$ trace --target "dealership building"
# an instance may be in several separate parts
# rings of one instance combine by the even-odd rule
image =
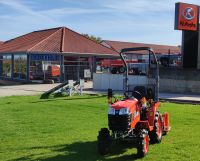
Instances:
[[[99,70],[102,71],[100,66],[100,62],[105,59],[119,59],[119,52],[122,48],[129,47],[136,47],[145,46],[152,47],[157,54],[168,54],[179,53],[180,51],[179,47],[161,45],[145,44],[137,43],[133,43],[114,41],[109,41],[103,40],[100,44],[80,34],[65,27],[58,27],[60,28],[55,28],[37,31],[32,32],[7,41],[0,43],[0,79],[7,80],[19,81],[24,82],[38,82],[42,81],[46,79],[53,79],[59,82],[63,82],[68,80],[91,79],[93,78],[93,73]],[[145,54],[140,54],[135,56],[140,57]]]
[[[35,31],[19,37],[10,40],[3,43],[0,47],[0,75],[1,79],[20,81],[26,82],[43,80],[52,77],[58,81],[62,82],[70,79],[77,80],[84,77],[84,72],[87,73],[87,77],[92,77],[92,73],[96,71],[96,65],[100,59],[111,58],[118,58],[119,56],[118,52],[106,47],[91,40],[84,36],[69,29],[65,27],[58,27],[60,28],[46,29],[48,30]]]

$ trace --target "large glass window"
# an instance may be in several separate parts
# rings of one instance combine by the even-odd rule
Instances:
[[[64,59],[64,68],[65,76],[65,80],[72,80],[87,79],[91,79],[92,60],[91,58],[85,57],[69,57],[65,56]]]
[[[3,75],[3,55],[0,55],[0,77],[4,76]]]
[[[5,54],[1,56],[0,57],[0,75],[1,77],[5,77],[10,78],[11,76],[11,72],[12,74],[11,70],[12,72],[12,60],[11,62],[12,57],[11,54]]]
[[[13,75],[15,79],[26,79],[27,75],[26,76],[27,62],[27,55],[19,54],[15,54],[14,57],[14,71]]]
[[[96,61],[96,73],[109,73],[111,66],[111,61],[113,60],[109,59],[97,58]]]
[[[30,57],[30,72],[29,76],[31,81],[41,81],[49,79],[56,81],[54,82],[59,82],[60,80],[60,55],[48,54],[32,54]]]

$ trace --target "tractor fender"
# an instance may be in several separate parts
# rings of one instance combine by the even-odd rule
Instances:
[[[157,102],[152,105],[152,109],[153,111],[157,111],[160,106],[161,103],[159,102]]]
[[[157,113],[159,106],[160,108],[160,102],[155,102],[157,103],[152,104],[151,109],[150,108],[147,113],[148,123],[151,125],[149,126],[154,126],[154,120],[156,116],[156,111]]]
[[[171,128],[170,126],[169,119],[169,113],[165,112],[166,113],[162,114],[163,122],[163,126],[164,134],[168,134],[166,133],[169,132]]]

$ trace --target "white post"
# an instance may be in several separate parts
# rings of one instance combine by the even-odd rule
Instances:
[[[73,90],[72,92],[73,86],[73,80],[68,80],[69,86],[69,96],[72,96],[72,94]]]
[[[81,96],[83,91],[84,85],[84,79],[80,79],[80,94]]]

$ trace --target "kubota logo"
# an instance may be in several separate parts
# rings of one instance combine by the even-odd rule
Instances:
[[[189,7],[188,7],[184,9],[183,8],[182,15],[186,20],[191,20],[195,17],[195,13],[193,8]]]

